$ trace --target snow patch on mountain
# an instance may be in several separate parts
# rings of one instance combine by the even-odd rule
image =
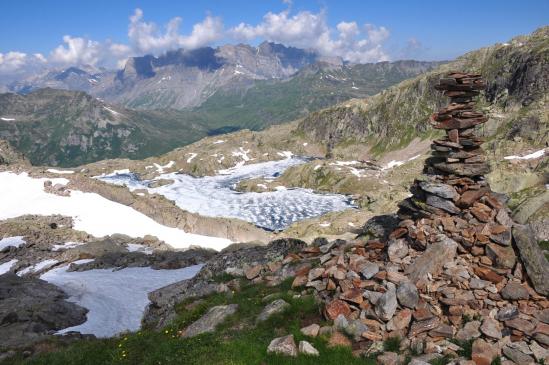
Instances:
[[[49,271],[42,275],[42,279],[63,289],[69,296],[68,300],[88,309],[87,321],[80,325],[63,329],[57,333],[61,334],[72,331],[77,331],[84,334],[92,334],[100,338],[111,337],[126,331],[137,331],[140,327],[145,308],[149,304],[148,293],[164,286],[194,277],[203,265],[197,265],[174,270],[154,270],[149,267],[129,268],[118,270],[103,269],[78,272],[67,272],[68,266],[57,268]]]
[[[7,248],[8,247],[15,247],[17,248],[26,243],[23,236],[16,236],[12,237],[7,237],[0,240],[0,252]]]
[[[194,245],[219,250],[230,244],[231,240],[187,233],[180,229],[164,226],[132,208],[109,200],[98,194],[78,191],[72,191],[70,196],[65,197],[45,192],[43,186],[45,180],[50,180],[54,183],[68,183],[68,180],[60,178],[52,179],[37,179],[29,177],[27,173],[18,174],[10,172],[1,172],[0,177],[0,200],[2,204],[0,211],[0,220],[18,217],[26,214],[49,215],[58,214],[74,218],[74,229],[84,231],[98,237],[119,233],[134,237],[143,237],[147,235],[153,235],[175,248],[184,248]]]

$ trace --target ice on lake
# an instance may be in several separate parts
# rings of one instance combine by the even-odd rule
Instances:
[[[289,167],[305,163],[306,159],[298,157],[293,157],[285,159],[254,164],[250,164],[227,170],[222,174],[213,176],[195,177],[186,174],[174,173],[162,174],[155,179],[172,179],[174,183],[155,188],[149,188],[150,183],[155,180],[141,180],[133,173],[119,173],[98,177],[104,181],[119,185],[126,185],[130,190],[141,189],[146,189],[151,193],[160,194],[175,202],[181,209],[206,216],[219,217],[238,218],[267,229],[276,230],[284,229],[296,221],[319,216],[332,211],[340,211],[354,206],[351,199],[346,195],[316,193],[309,189],[298,188],[292,189],[278,189],[272,192],[239,192],[233,189],[240,181],[253,178],[263,177],[267,179],[274,179]]]

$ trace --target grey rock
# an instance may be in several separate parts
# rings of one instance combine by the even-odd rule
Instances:
[[[276,314],[280,313],[284,311],[291,306],[291,305],[282,299],[277,299],[271,303],[266,306],[259,315],[257,319],[258,322],[264,321],[266,320],[273,315]]]
[[[501,296],[505,299],[512,300],[529,299],[530,296],[528,290],[524,286],[519,283],[515,282],[509,282],[501,291]]]
[[[486,163],[477,163],[473,164],[459,163],[447,163],[443,162],[434,164],[435,168],[443,172],[463,176],[478,176],[488,174],[490,171],[490,166]]]
[[[271,341],[267,349],[267,353],[273,353],[287,356],[296,357],[298,354],[298,350],[295,343],[293,335],[290,335],[282,337],[276,338]]]
[[[461,341],[467,341],[480,337],[481,333],[480,334],[479,330],[481,323],[478,321],[472,321],[465,324],[462,329],[459,330],[456,335],[456,339],[460,340]]]
[[[483,289],[491,284],[490,283],[489,281],[488,281],[476,278],[471,278],[470,282],[469,283],[469,287],[472,289]]]
[[[444,235],[440,235],[438,241],[430,245],[424,253],[420,256],[410,265],[406,269],[405,273],[413,283],[417,283],[419,280],[427,278],[427,274],[435,275],[441,272],[442,269],[447,262],[453,261],[456,254],[458,244],[453,240]]]
[[[397,227],[401,220],[395,215],[381,215],[370,218],[362,228],[361,236],[368,236],[372,238],[377,238],[383,241],[386,241],[391,232]]]
[[[313,345],[306,341],[300,341],[299,344],[299,353],[310,356],[319,356],[319,353],[317,349],[312,346]]]
[[[510,246],[511,244],[512,237],[510,229],[505,231],[496,235],[490,235],[490,239],[494,242],[504,246]]]
[[[238,304],[230,304],[228,305],[216,306],[209,309],[201,318],[194,322],[185,329],[182,335],[183,338],[188,338],[196,336],[200,334],[210,332],[214,332],[218,325],[225,321],[225,319],[236,312],[238,308]]]
[[[368,331],[368,327],[361,320],[357,319],[350,321],[347,326],[344,330],[344,332],[351,336],[357,341],[361,339],[362,332],[363,333]]]
[[[500,308],[497,314],[497,319],[500,321],[504,321],[509,320],[515,318],[519,316],[519,312],[517,307],[513,305],[507,305],[506,307]]]
[[[512,344],[503,347],[502,351],[505,356],[517,364],[529,364],[534,363],[534,358],[531,356],[523,352],[517,347]]]
[[[394,315],[397,308],[397,304],[396,289],[393,283],[387,283],[387,290],[379,299],[376,304],[375,309],[376,314],[384,321],[389,321]]]
[[[549,277],[549,263],[539,246],[533,232],[529,227],[520,225],[515,225],[512,230],[513,238],[520,255],[523,264],[535,290],[541,295],[549,296],[549,280],[546,279]]]
[[[450,200],[439,197],[439,196],[427,194],[426,201],[427,204],[433,207],[441,209],[445,211],[453,214],[457,214],[461,212],[461,210]]]
[[[317,324],[312,324],[310,325],[300,329],[300,332],[306,336],[315,337],[318,335],[320,330],[320,326]]]
[[[397,296],[399,303],[403,306],[414,309],[417,304],[419,300],[419,296],[418,291],[416,287],[413,283],[409,282],[404,282],[398,286],[397,292]]]
[[[333,326],[336,330],[345,331],[349,325],[349,323],[345,316],[343,314],[339,314],[334,321]]]
[[[31,345],[33,343],[44,339],[50,334],[56,331],[81,324],[85,322],[88,310],[73,303],[66,301],[68,297],[61,289],[40,279],[27,277],[22,278],[14,274],[8,273],[0,276],[0,349]]]
[[[549,350],[544,348],[534,341],[532,341],[529,347],[536,360],[539,362],[548,358],[549,358]]]
[[[421,189],[427,192],[446,199],[456,200],[459,196],[454,187],[450,185],[440,183],[421,181],[419,185]]]
[[[362,267],[361,274],[363,275],[365,279],[370,279],[379,272],[379,265],[376,263],[372,262],[368,262]]]
[[[408,245],[406,241],[407,240],[400,238],[402,239],[396,239],[392,240],[389,242],[387,251],[389,258],[390,261],[393,262],[403,258],[408,255],[409,249]]]

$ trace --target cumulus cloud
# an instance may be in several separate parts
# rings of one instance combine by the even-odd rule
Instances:
[[[85,65],[115,67],[122,67],[128,57],[149,54],[159,55],[167,51],[180,48],[193,49],[213,44],[222,39],[229,41],[255,41],[266,40],[300,48],[312,49],[325,56],[338,57],[351,62],[373,62],[389,60],[389,56],[383,46],[390,34],[387,28],[370,24],[359,24],[354,21],[342,21],[334,27],[330,27],[326,18],[326,11],[322,10],[316,13],[308,11],[292,12],[292,0],[283,0],[288,9],[278,12],[267,12],[258,24],[241,23],[233,27],[225,28],[221,19],[208,14],[203,20],[193,25],[189,34],[181,34],[180,27],[183,19],[176,16],[163,26],[145,20],[143,11],[138,8],[129,18],[127,44],[115,43],[109,40],[99,41],[77,36],[65,35],[62,43],[51,51],[48,55],[14,52],[0,53],[0,73],[21,72],[25,70],[36,70],[38,66],[51,65],[60,67]],[[413,47],[413,42],[408,47]]]
[[[179,48],[193,49],[208,45],[219,39],[223,36],[223,24],[220,18],[208,15],[203,21],[194,25],[190,35],[181,35],[179,31],[182,18],[176,17],[170,20],[166,26],[164,32],[161,32],[155,24],[151,22],[145,22],[143,19],[143,11],[140,9],[136,9],[134,14],[130,18],[130,23],[128,29],[128,37],[133,48],[136,52],[157,54],[162,53],[168,50]]]
[[[277,13],[269,12],[263,18],[262,22],[256,25],[241,23],[235,27],[231,28],[228,32],[233,38],[245,41],[257,39],[262,39],[302,48],[311,48],[326,56],[337,56],[352,62],[373,62],[389,60],[389,56],[383,49],[382,44],[390,35],[389,30],[383,26],[377,27],[371,24],[360,26],[355,21],[349,22],[343,21],[336,25],[336,29],[331,29],[327,23],[325,11],[314,13],[307,11],[301,11],[292,15],[288,9]]]

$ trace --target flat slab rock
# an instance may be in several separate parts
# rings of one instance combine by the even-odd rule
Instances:
[[[440,272],[445,264],[453,260],[456,254],[458,245],[455,241],[446,236],[441,235],[439,241],[430,245],[423,254],[416,259],[407,269],[405,273],[409,278],[412,283],[416,283],[421,280],[426,278],[428,274],[434,275]]]
[[[532,229],[527,226],[519,225],[515,225],[512,231],[514,240],[524,266],[532,283],[533,288],[541,295],[548,296],[549,294],[549,281],[546,279],[549,278],[549,263],[538,244]]]
[[[238,304],[230,304],[228,305],[216,306],[209,309],[208,312],[199,319],[188,326],[182,335],[183,338],[188,338],[196,336],[203,333],[209,332],[213,332],[218,325],[225,321],[226,318],[236,312],[238,308]]]
[[[88,310],[66,300],[68,296],[60,289],[54,285],[40,279],[27,277],[22,278],[14,274],[5,274],[0,276],[0,349],[22,346],[27,346],[36,341],[43,339],[50,333],[69,327],[85,323]]]

